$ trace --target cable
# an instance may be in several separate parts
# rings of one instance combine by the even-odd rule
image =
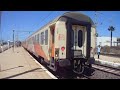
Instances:
[[[50,16],[53,12],[52,10],[48,15],[41,19],[41,21],[37,24],[36,23],[33,27],[36,25],[37,25],[41,23]],[[32,31],[34,32],[38,31],[37,29],[36,31]],[[45,26],[45,25],[44,24],[44,26]],[[42,25],[42,27],[43,27],[43,26]],[[29,36],[30,36],[30,35],[29,34]]]
[[[39,23],[40,24],[46,19],[54,12],[52,10],[48,15],[43,18]],[[36,25],[38,25],[37,23]]]
[[[53,12],[52,10],[48,15],[41,20],[42,23],[46,18],[48,18]]]

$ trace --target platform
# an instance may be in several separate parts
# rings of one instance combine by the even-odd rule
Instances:
[[[96,63],[101,64],[107,66],[109,66],[115,68],[120,69],[120,58],[118,57],[110,56],[100,55],[99,58],[99,60],[96,54],[95,57],[94,55]]]
[[[13,48],[9,48],[11,49],[5,51],[2,53],[0,53],[0,79],[57,79],[57,78],[53,76],[55,75],[53,75],[46,69],[40,64],[26,51],[25,51],[23,47],[16,47],[13,51]]]

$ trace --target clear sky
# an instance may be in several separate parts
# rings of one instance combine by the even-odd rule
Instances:
[[[12,40],[13,30],[15,30],[15,38],[17,34],[17,31],[19,31],[18,34],[18,38],[19,40],[23,40],[44,25],[58,16],[63,14],[64,13],[68,11],[2,11],[1,23],[0,34],[2,31],[2,39],[7,40]],[[110,36],[110,31],[109,33],[108,28],[111,24],[112,25],[115,27],[115,31],[113,33],[113,37],[120,37],[120,11],[98,11],[97,13],[97,17],[96,19],[95,12],[96,11],[80,11],[78,12],[82,12],[82,13],[87,15],[92,18],[92,19],[95,23],[97,19],[98,24],[97,27],[97,31],[99,36]],[[28,32],[29,30],[30,32],[30,33]],[[1,35],[0,37],[1,39]]]

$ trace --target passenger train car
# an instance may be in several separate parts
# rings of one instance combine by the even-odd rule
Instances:
[[[48,64],[48,67],[54,71],[58,71],[58,67],[68,67],[75,72],[79,74],[83,73],[85,65],[86,66],[91,66],[94,61],[94,55],[95,49],[96,43],[95,45],[96,37],[96,31],[95,26],[91,18],[86,15],[83,14],[78,12],[67,12],[62,15],[56,18],[55,19],[44,26],[30,36],[22,43],[23,47],[40,59],[41,64],[43,61],[47,63],[45,64]]]

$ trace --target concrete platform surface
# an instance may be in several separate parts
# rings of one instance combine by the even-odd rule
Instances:
[[[50,72],[41,65],[39,63],[35,63],[38,62],[34,60],[32,56],[30,56],[30,54],[21,47],[18,47],[14,49],[14,53],[13,50],[13,48],[10,49],[2,53],[0,53],[0,79],[56,79]]]
[[[99,60],[96,54],[95,57],[96,63],[100,64],[111,67],[115,68],[120,69],[120,58],[118,57],[110,56],[100,55]]]

